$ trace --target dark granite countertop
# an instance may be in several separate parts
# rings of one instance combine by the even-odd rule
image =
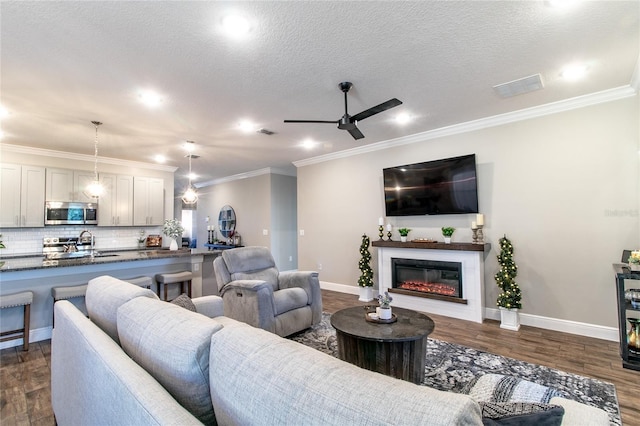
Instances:
[[[181,257],[187,257],[205,254],[203,250],[193,249],[180,249],[176,251],[172,251],[167,249],[156,249],[152,250],[121,250],[117,251],[99,250],[95,257],[87,257],[68,259],[48,259],[43,255],[30,255],[0,258],[0,272],[8,272],[52,268],[57,268],[110,263],[172,258]]]

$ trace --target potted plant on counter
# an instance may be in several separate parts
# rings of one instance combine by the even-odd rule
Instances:
[[[360,247],[360,252],[361,258],[359,262],[359,267],[361,274],[358,280],[358,285],[360,289],[360,296],[359,301],[368,302],[373,301],[373,295],[372,288],[374,284],[373,279],[373,272],[370,265],[371,255],[369,251],[370,239],[366,234],[362,234],[362,241]]]
[[[171,239],[170,250],[178,250],[178,244],[176,240],[179,238],[181,238],[184,232],[184,228],[182,227],[181,222],[176,219],[168,219],[164,221],[163,230],[163,234]]]
[[[447,244],[451,243],[451,238],[454,232],[455,232],[455,228],[451,227],[442,227],[441,229],[443,237],[444,237],[444,242]]]
[[[515,280],[517,273],[517,266],[514,261],[513,256],[513,247],[510,240],[505,236],[499,240],[500,248],[500,254],[497,256],[500,269],[494,276],[497,285],[503,291],[498,295],[497,302],[501,315],[501,328],[516,331],[520,329],[520,323],[518,310],[522,307],[521,300],[522,296],[518,285]]]
[[[399,228],[398,231],[401,237],[401,242],[406,242],[407,240],[408,233],[412,230],[408,228]]]

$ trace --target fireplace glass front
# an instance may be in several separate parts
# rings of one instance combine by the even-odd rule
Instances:
[[[462,298],[462,264],[458,262],[392,258],[392,287],[421,293],[434,294],[458,298]]]

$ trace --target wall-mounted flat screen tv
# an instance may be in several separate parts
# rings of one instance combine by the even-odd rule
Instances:
[[[478,213],[477,177],[476,170],[475,154],[382,169],[383,170],[386,216],[436,215],[449,214]]]

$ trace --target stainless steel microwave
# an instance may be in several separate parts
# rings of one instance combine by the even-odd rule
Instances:
[[[97,213],[98,203],[65,202],[55,202],[49,201],[45,203],[45,225],[97,225]]]

